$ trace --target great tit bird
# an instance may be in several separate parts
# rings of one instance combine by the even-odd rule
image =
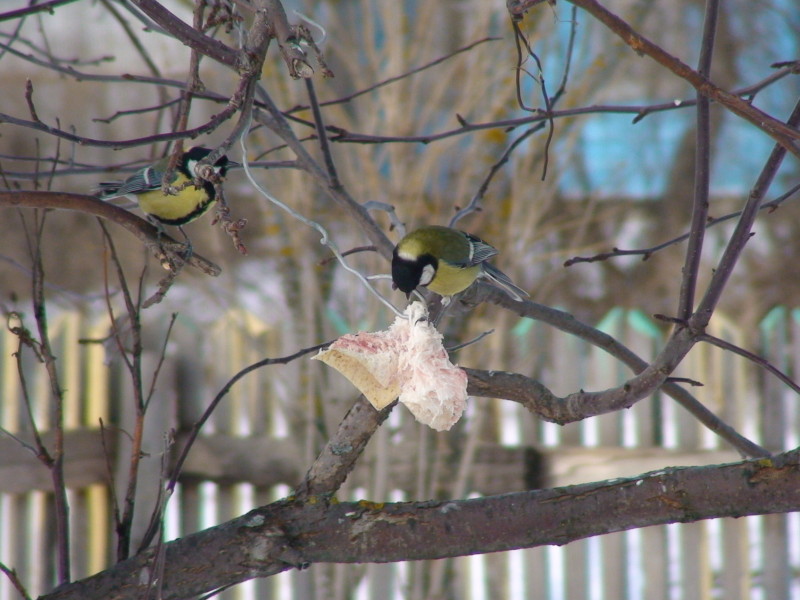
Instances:
[[[165,194],[162,190],[162,178],[168,167],[169,156],[136,172],[124,181],[100,183],[96,192],[101,199],[106,200],[121,197],[127,197],[136,201],[143,212],[150,218],[160,223],[179,227],[196,219],[205,213],[217,199],[213,183],[204,180],[198,188],[192,182],[196,176],[195,169],[198,163],[212,152],[209,148],[193,147],[184,153],[174,171],[170,185],[179,189],[175,195]],[[222,155],[213,166],[214,172],[221,177],[225,176],[228,169],[239,165]]]
[[[499,253],[495,248],[477,237],[455,229],[441,226],[427,226],[408,233],[394,248],[392,263],[392,277],[394,286],[409,296],[416,287],[423,286],[442,296],[451,296],[464,290],[480,277],[503,289],[518,302],[529,295],[514,284],[507,275],[485,261]]]

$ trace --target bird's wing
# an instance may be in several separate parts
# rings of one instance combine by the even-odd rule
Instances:
[[[156,190],[160,188],[162,184],[162,177],[163,173],[158,169],[151,166],[136,172],[123,182],[108,182],[100,183],[97,190],[100,196],[104,198],[109,198],[140,194],[144,192]]]
[[[474,266],[479,264],[498,254],[498,250],[474,235],[464,232],[470,244],[471,248],[470,258],[468,266]]]

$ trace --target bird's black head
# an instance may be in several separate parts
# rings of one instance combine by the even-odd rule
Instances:
[[[437,267],[437,262],[435,258],[428,254],[412,259],[401,257],[398,252],[397,248],[395,248],[392,261],[392,273],[393,287],[402,291],[409,298],[412,292],[420,285],[427,285],[433,277],[429,275],[426,281],[422,281],[424,274],[429,272],[434,274]]]
[[[190,177],[195,177],[194,169],[199,161],[203,160],[211,153],[211,149],[203,147],[191,147],[186,153],[184,153],[182,161],[184,170]],[[214,164],[215,170],[222,178],[226,175],[228,168],[238,164],[231,161],[223,154]]]

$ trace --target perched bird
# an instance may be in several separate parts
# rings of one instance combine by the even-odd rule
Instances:
[[[506,291],[516,300],[521,300],[529,295],[513,283],[508,276],[486,261],[498,253],[496,249],[477,237],[455,229],[441,226],[427,226],[408,233],[394,248],[392,263],[392,276],[394,288],[398,288],[409,296],[416,287],[423,286],[442,296],[451,296],[465,290],[479,277]]]
[[[124,181],[100,183],[96,193],[101,199],[106,200],[121,197],[127,197],[137,202],[141,210],[150,218],[160,223],[179,227],[196,219],[205,213],[216,200],[214,185],[206,180],[198,187],[192,182],[196,176],[195,170],[197,163],[209,155],[212,150],[202,147],[193,147],[184,153],[174,171],[170,185],[178,189],[176,194],[165,194],[162,190],[162,178],[168,166],[169,156],[136,172]],[[226,175],[228,169],[239,165],[223,156],[216,161],[213,167],[215,173],[222,177]]]

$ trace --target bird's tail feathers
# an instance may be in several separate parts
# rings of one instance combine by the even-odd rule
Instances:
[[[123,184],[120,180],[115,182],[101,182],[97,184],[97,187],[92,190],[92,194],[102,199],[110,199],[118,196],[118,193]]]
[[[483,268],[482,275],[490,283],[504,290],[516,301],[522,301],[530,296],[528,293],[513,283],[511,279],[504,273],[489,263],[483,263]]]

